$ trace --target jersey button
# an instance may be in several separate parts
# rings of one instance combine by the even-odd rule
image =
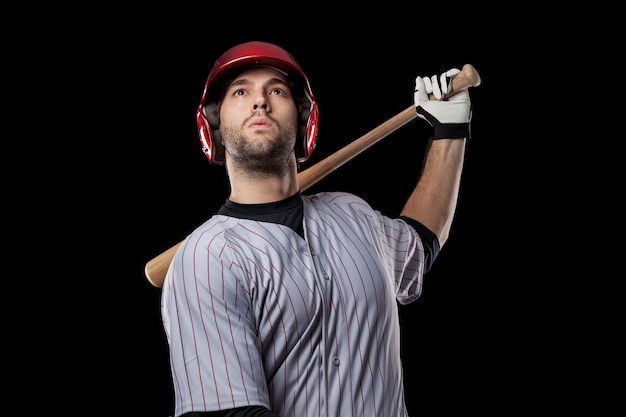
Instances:
[[[333,364],[337,366],[339,365],[340,361],[338,357],[339,356],[333,356]]]

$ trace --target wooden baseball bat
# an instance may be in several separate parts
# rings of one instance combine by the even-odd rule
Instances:
[[[304,191],[353,158],[405,124],[417,117],[415,106],[414,104],[372,130],[334,153],[298,174],[298,179],[300,186],[300,192]],[[177,250],[183,242],[181,241],[149,261],[145,264],[145,274],[149,282],[156,287],[162,288],[170,264]],[[462,90],[480,85],[481,79],[475,68],[469,64],[465,64],[460,71],[452,80],[452,90],[445,96],[447,98]],[[430,98],[435,99],[431,94]]]

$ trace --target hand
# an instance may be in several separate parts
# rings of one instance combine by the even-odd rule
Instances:
[[[445,100],[444,96],[452,90],[452,78],[461,72],[456,68],[452,68],[438,77],[434,75],[429,78],[417,77],[414,98],[417,114],[434,128],[433,139],[457,139],[470,137],[470,124],[472,113],[471,103],[468,89],[463,89]],[[436,100],[428,99],[431,92]]]

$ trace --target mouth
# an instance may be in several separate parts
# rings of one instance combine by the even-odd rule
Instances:
[[[268,128],[272,126],[272,124],[269,120],[265,119],[254,119],[249,125],[249,127],[254,128]]]

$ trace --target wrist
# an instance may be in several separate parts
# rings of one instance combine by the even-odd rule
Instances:
[[[434,127],[433,140],[444,139],[470,139],[471,134],[470,129],[470,123],[459,123],[457,124],[439,124]]]

